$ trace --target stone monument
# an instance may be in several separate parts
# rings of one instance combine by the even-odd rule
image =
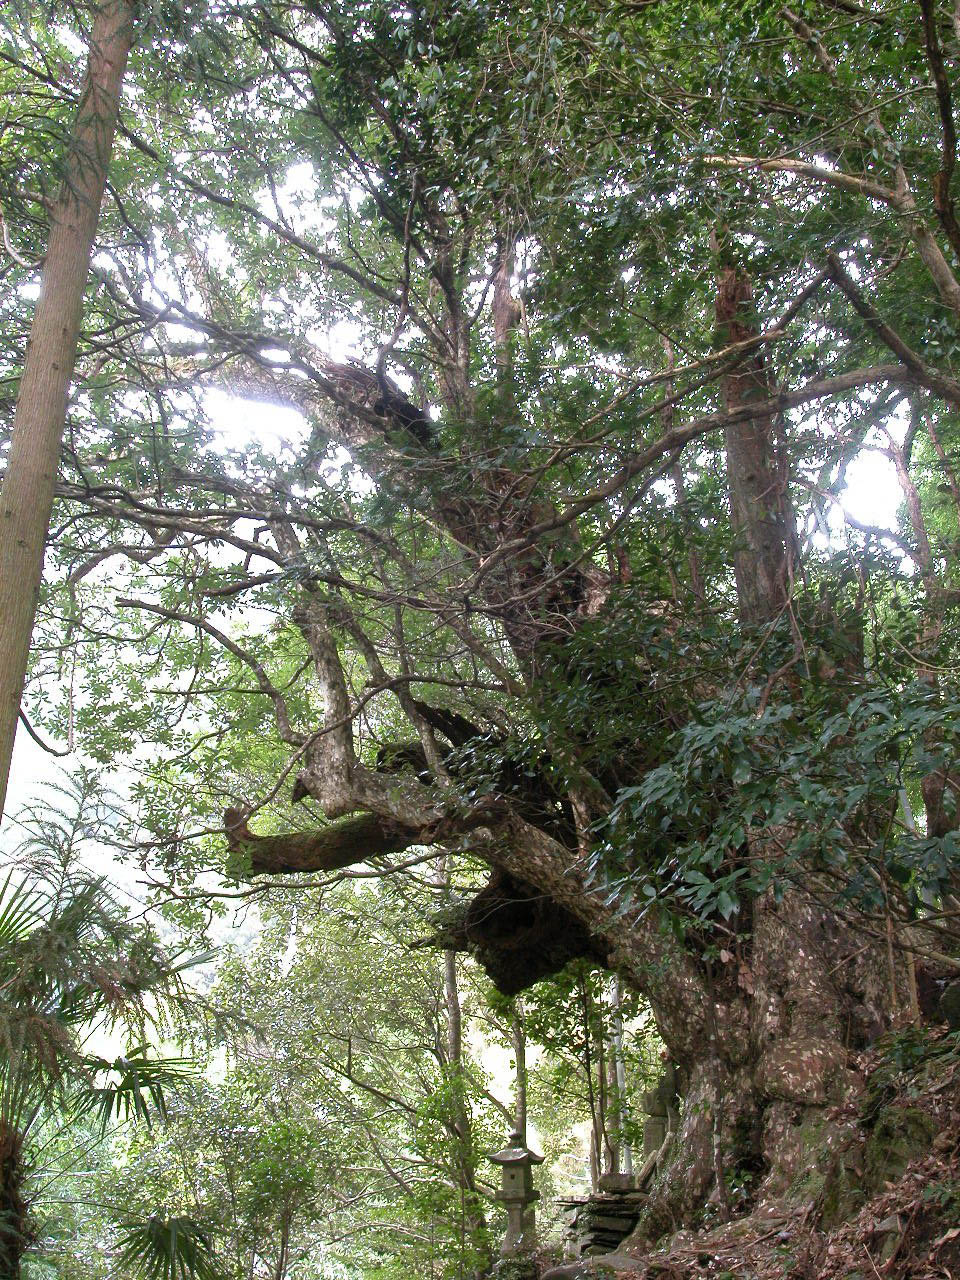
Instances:
[[[495,1198],[506,1207],[508,1218],[508,1227],[501,1249],[501,1259],[495,1274],[503,1280],[521,1280],[538,1275],[531,1259],[536,1247],[534,1204],[540,1197],[540,1193],[533,1188],[533,1166],[543,1163],[544,1157],[528,1150],[521,1133],[515,1131],[510,1134],[508,1147],[490,1155],[489,1159],[501,1167],[501,1189]]]

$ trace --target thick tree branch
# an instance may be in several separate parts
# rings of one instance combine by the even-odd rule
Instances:
[[[955,203],[950,190],[957,159],[957,138],[951,91],[940,42],[933,0],[920,0],[927,57],[934,85],[941,122],[942,148],[941,168],[933,179],[934,204],[938,217],[954,251],[960,257],[960,231],[955,212]]]
[[[629,975],[631,983],[647,993],[657,1009],[658,1022],[674,1047],[691,1051],[707,1027],[708,995],[695,966],[653,911],[637,909],[613,920],[604,900],[606,890],[586,888],[584,869],[576,853],[512,811],[497,797],[468,811],[442,813],[437,807],[421,809],[418,821],[411,806],[411,820],[401,821],[365,814],[348,817],[315,831],[258,837],[249,830],[244,809],[230,807],[223,816],[230,848],[247,854],[253,874],[286,874],[337,870],[415,845],[451,845],[469,838],[468,848],[494,868],[494,878],[477,900],[481,908],[464,934],[467,945],[479,947],[481,955],[520,948],[519,963],[528,965],[529,981],[545,975],[533,953],[525,960],[517,929],[537,935],[535,921],[496,914],[488,919],[483,895],[505,896],[498,885],[520,886],[518,893],[507,887],[507,906],[528,903],[535,916],[569,921],[563,928],[578,931],[581,944]],[[509,965],[512,975],[518,962],[516,956]],[[471,929],[480,930],[471,942]]]
[[[419,831],[371,814],[363,814],[345,818],[312,832],[297,832],[268,836],[255,836],[248,828],[244,811],[230,807],[223,815],[230,849],[248,854],[251,874],[291,874],[342,869],[371,858],[402,851],[418,841]]]
[[[899,358],[918,384],[936,393],[955,406],[960,406],[960,383],[930,368],[921,358],[882,318],[874,306],[867,300],[845,268],[840,258],[834,252],[828,252],[827,257],[830,276],[846,296],[855,310],[866,322],[880,340]]]
[[[294,608],[293,617],[307,643],[323,698],[323,720],[321,729],[308,744],[306,767],[298,779],[317,800],[328,817],[337,818],[358,808],[354,777],[356,761],[352,725],[353,711],[335,637],[330,629],[331,607],[307,584],[302,590],[300,603]],[[279,548],[294,564],[302,556],[302,547],[291,522],[284,517],[276,516],[270,523]]]
[[[880,138],[893,175],[893,185],[888,187],[822,166],[780,157],[767,159],[746,157],[711,157],[711,162],[736,168],[743,164],[763,170],[789,172],[881,201],[901,216],[942,301],[960,316],[960,286],[936,239],[919,210],[897,145],[875,107],[851,95],[859,114],[866,116],[875,136]],[[813,52],[818,64],[836,88],[840,88],[840,79],[836,63],[818,35],[802,17],[785,7],[781,12],[795,33]],[[944,163],[949,171],[949,131],[944,136]],[[942,112],[944,103],[938,86],[938,101]]]
[[[897,205],[897,193],[891,188],[876,182],[810,162],[782,157],[767,158],[745,155],[724,156],[714,155],[705,158],[705,162],[711,165],[728,169],[751,170],[767,173],[786,173],[806,178],[854,194],[861,195],[888,205]]]

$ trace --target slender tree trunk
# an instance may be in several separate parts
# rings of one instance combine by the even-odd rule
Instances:
[[[289,1254],[289,1245],[292,1211],[288,1205],[283,1210],[281,1214],[280,1246],[272,1280],[283,1280],[287,1273]]]
[[[602,1098],[597,1096],[596,1083],[601,1073],[594,1074],[596,1058],[594,1053],[592,1004],[587,977],[581,971],[579,989],[582,1022],[583,1048],[582,1063],[586,1084],[591,1123],[590,1152],[591,1192],[599,1191],[599,1179],[603,1171],[603,1131]]]
[[[619,1103],[617,1088],[616,1064],[611,1037],[606,1041],[604,1054],[605,1062],[605,1088],[604,1092],[605,1132],[605,1174],[617,1174],[621,1172],[621,1145]]]
[[[632,1148],[624,1133],[626,1117],[626,1068],[623,1045],[622,988],[620,976],[613,973],[609,979],[610,1025],[610,1058],[613,1071],[612,1094],[615,1100],[615,1116],[613,1128],[617,1150],[617,1165],[615,1170],[633,1176]]]
[[[514,1003],[514,1010],[511,1025],[511,1037],[515,1063],[515,1128],[526,1144],[527,1139],[527,1083],[526,1036],[523,1001],[519,996]]]
[[[609,1041],[604,1015],[603,998],[601,994],[598,1012],[599,1016],[596,1034],[596,1058],[598,1111],[600,1123],[599,1144],[601,1176],[616,1172],[616,1159],[611,1132],[612,1110],[613,1096],[610,1089],[612,1064],[608,1055]]]
[[[44,550],[55,488],[68,393],[76,360],[85,287],[119,110],[121,84],[134,35],[135,0],[107,0],[97,8],[91,39],[86,78],[65,167],[63,186],[52,212],[48,249],[16,406],[11,448],[0,494],[0,817],[2,813],[42,573]]]
[[[467,1107],[463,1075],[462,1012],[456,968],[457,953],[447,949],[444,953],[444,991],[447,1020],[447,1062],[454,1101],[453,1125],[456,1135],[455,1166],[461,1197],[462,1252],[466,1254],[468,1240],[471,1258],[478,1260],[476,1271],[478,1277],[486,1273],[491,1254],[486,1219],[478,1193],[474,1171],[474,1145],[471,1118]]]
[[[456,971],[456,952],[447,949],[443,954],[444,960],[444,988],[446,1009],[447,1061],[454,1089],[455,1103],[454,1123],[458,1138],[456,1158],[461,1186],[472,1193],[475,1189],[472,1164],[472,1133],[464,1097],[462,1075],[462,1015]]]

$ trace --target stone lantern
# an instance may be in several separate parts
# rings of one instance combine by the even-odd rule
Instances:
[[[519,1131],[510,1133],[509,1145],[504,1149],[489,1156],[491,1161],[501,1166],[501,1189],[495,1198],[506,1206],[508,1217],[508,1228],[501,1250],[501,1257],[512,1258],[535,1249],[534,1214],[529,1208],[541,1195],[533,1186],[532,1170],[534,1165],[542,1164],[545,1158],[528,1150]]]

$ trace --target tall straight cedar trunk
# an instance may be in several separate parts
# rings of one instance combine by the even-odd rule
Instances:
[[[51,215],[50,238],[17,401],[11,448],[0,494],[0,812],[2,816],[42,573],[45,541],[52,507],[69,389],[76,360],[84,293],[118,116],[121,86],[134,35],[135,0],[105,0],[96,10],[90,45],[87,72],[65,166],[63,185]]]
[[[730,517],[734,540],[733,561],[741,619],[746,625],[759,625],[772,619],[783,609],[787,598],[787,560],[784,530],[782,480],[777,471],[773,416],[767,415],[727,425],[724,432]],[[718,345],[722,348],[758,337],[758,328],[752,320],[752,291],[750,277],[734,266],[721,267],[716,307]],[[760,346],[724,378],[724,395],[727,410],[770,399],[773,390],[764,348]]]

